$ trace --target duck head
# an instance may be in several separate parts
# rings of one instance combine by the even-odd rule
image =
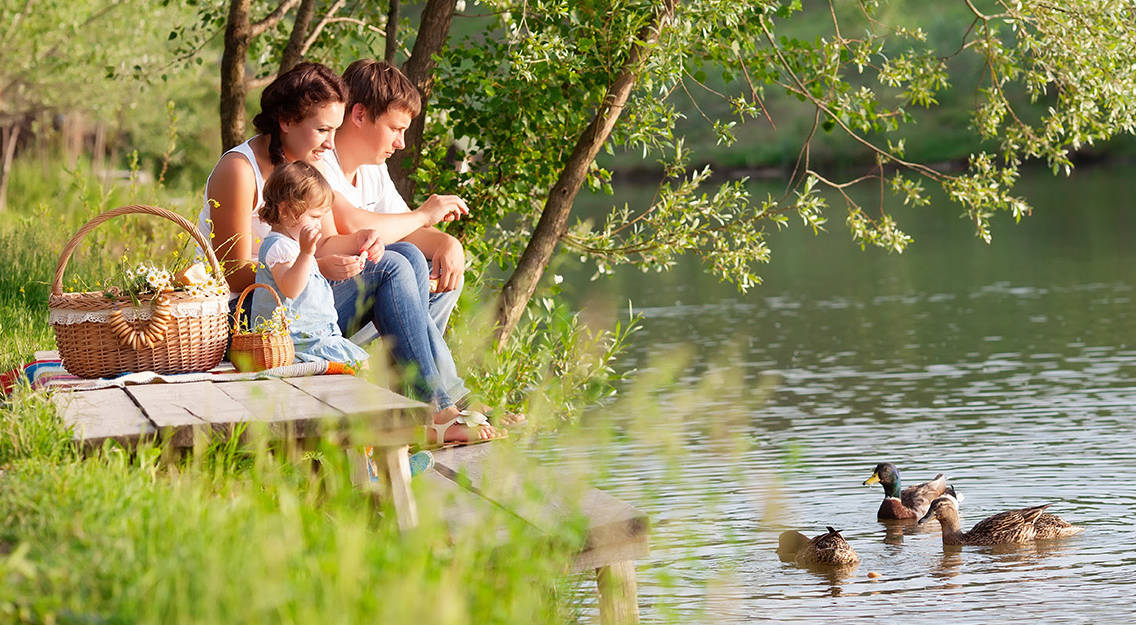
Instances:
[[[880,463],[875,468],[871,476],[863,482],[863,485],[869,485],[880,483],[883,487],[885,496],[899,498],[901,491],[901,485],[899,472],[895,465],[891,463]]]
[[[942,523],[946,521],[953,525],[957,525],[958,519],[958,503],[956,498],[951,495],[943,495],[932,501],[926,514],[918,520],[919,525],[931,518],[936,518]]]

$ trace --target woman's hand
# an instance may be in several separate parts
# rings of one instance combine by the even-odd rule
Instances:
[[[362,229],[355,232],[359,248],[359,253],[373,262],[378,260],[383,254],[385,247],[377,231],[370,229]]]
[[[453,221],[469,213],[469,209],[463,199],[455,195],[431,195],[415,212],[423,216],[426,222],[425,226],[432,226],[443,221],[448,222]]]
[[[363,270],[366,258],[359,256],[333,254],[319,257],[317,261],[320,273],[330,281],[337,281],[352,278]]]
[[[299,240],[300,250],[302,254],[313,254],[322,236],[321,228],[319,224],[311,224],[302,228],[299,234]]]

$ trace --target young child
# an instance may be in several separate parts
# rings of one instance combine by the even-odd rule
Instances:
[[[299,161],[276,167],[263,186],[263,204],[259,211],[260,220],[271,226],[271,231],[260,244],[256,281],[270,285],[279,292],[289,321],[297,359],[304,361],[324,360],[359,365],[368,357],[367,352],[343,337],[337,322],[338,317],[330,284],[319,272],[314,253],[321,236],[321,219],[331,210],[333,191],[317,169],[308,163]],[[276,304],[270,294],[261,289],[254,292],[250,319],[271,319]]]

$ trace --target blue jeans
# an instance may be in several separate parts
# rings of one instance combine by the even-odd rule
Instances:
[[[464,276],[457,287],[452,291],[428,294],[428,312],[440,332],[444,335],[450,317],[458,302],[464,283]],[[417,264],[417,258],[421,257],[425,260],[423,254],[417,247],[412,245],[408,247],[404,244],[398,243],[386,248],[406,256],[413,266]],[[427,260],[427,278],[432,268],[432,262]]]
[[[430,298],[428,265],[424,256],[413,244],[401,242],[386,246],[386,250],[378,261],[368,261],[361,273],[353,278],[332,283],[339,325],[346,337],[370,320],[389,343],[395,359],[402,365],[414,365],[418,373],[412,388],[418,399],[433,401],[438,409],[446,408],[469,392],[458,374],[455,362],[436,325],[427,312]]]

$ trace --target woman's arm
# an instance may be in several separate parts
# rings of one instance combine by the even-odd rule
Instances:
[[[252,167],[242,155],[228,154],[221,159],[212,174],[206,189],[206,196],[211,202],[212,235],[210,241],[214,252],[220,262],[231,291],[238,293],[254,281],[256,264],[252,257],[252,211],[257,200],[255,177]]]

